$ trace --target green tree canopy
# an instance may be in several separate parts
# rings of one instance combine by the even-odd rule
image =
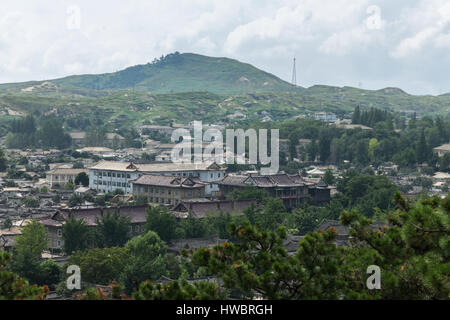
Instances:
[[[84,250],[88,248],[90,237],[90,232],[89,228],[83,219],[76,219],[72,214],[65,222],[62,229],[62,234],[64,242],[64,250],[69,256],[73,252],[79,250]]]

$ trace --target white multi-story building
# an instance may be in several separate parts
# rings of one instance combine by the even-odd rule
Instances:
[[[90,189],[105,193],[112,192],[117,189],[121,189],[126,193],[132,193],[132,181],[137,179],[141,176],[145,174],[166,175],[184,177],[196,177],[201,181],[211,183],[205,187],[205,194],[208,196],[217,196],[219,191],[218,185],[213,183],[223,178],[226,170],[213,162],[199,164],[181,163],[160,163],[138,164],[126,162],[101,161],[89,169]]]
[[[315,119],[317,120],[321,120],[327,122],[331,122],[333,123],[337,121],[338,120],[337,116],[333,113],[329,112],[317,112],[319,113],[315,113]]]

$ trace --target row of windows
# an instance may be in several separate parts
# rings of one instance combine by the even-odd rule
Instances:
[[[103,177],[122,178],[126,178],[130,179],[130,174],[111,172],[101,171],[94,171],[94,175],[99,177],[99,178]],[[184,172],[185,173],[175,173],[171,174],[174,176],[193,177],[197,177],[200,175],[198,174],[193,174],[192,172],[188,173]],[[222,173],[218,173],[217,175],[218,179],[222,177]],[[211,173],[209,177],[214,178],[214,173]]]
[[[128,183],[122,182],[106,181],[100,181],[94,180],[94,185],[99,185],[110,186],[117,187],[130,188],[130,184]]]
[[[94,175],[96,176],[103,177],[122,178],[127,178],[129,179],[131,177],[129,173],[125,174],[125,173],[105,172],[105,171],[100,172],[94,171]]]
[[[54,177],[53,175],[53,180],[63,180],[72,179],[75,177],[72,175],[60,175],[62,176],[55,175]]]
[[[157,194],[165,194],[166,192],[167,191],[163,188],[154,188],[146,186],[138,186],[134,185],[134,192],[142,193]],[[188,196],[197,195],[201,196],[201,191],[200,189],[198,190],[189,190],[184,193],[188,195]],[[180,194],[180,190],[176,190],[168,189],[167,192],[168,196],[173,194],[178,195]]]

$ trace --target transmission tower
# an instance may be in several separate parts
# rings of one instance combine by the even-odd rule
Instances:
[[[296,58],[294,57],[293,67],[292,80],[292,85],[296,87],[297,85],[296,70]]]

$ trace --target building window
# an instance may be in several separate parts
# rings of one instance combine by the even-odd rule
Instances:
[[[130,178],[130,174],[127,174],[127,178],[129,179]]]
[[[57,247],[60,248],[62,246],[61,241],[62,240],[57,240]]]
[[[57,235],[58,237],[62,237],[62,230],[60,229],[57,230]]]

